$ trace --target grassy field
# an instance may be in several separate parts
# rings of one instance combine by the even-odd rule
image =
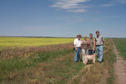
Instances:
[[[12,48],[3,49],[1,52],[0,57],[1,57],[0,64],[0,84],[37,84],[53,84],[63,84],[73,76],[82,68],[83,68],[83,64],[81,63],[74,64],[73,59],[73,49],[72,51],[73,45],[71,44],[59,44],[61,45],[56,45],[44,47],[41,47],[17,48],[12,49]]]
[[[124,38],[120,39],[122,38],[118,39],[113,39],[117,48],[119,51],[121,56],[125,59],[126,59],[126,39],[122,39]]]
[[[115,56],[112,50],[113,42],[111,39],[106,39],[104,47],[104,61],[105,62],[101,63],[96,62],[95,64],[90,64],[85,66],[82,62],[74,63],[73,61],[74,53],[73,49],[73,45],[71,42],[74,40],[71,38],[22,38],[22,37],[14,39],[14,37],[12,37],[8,39],[7,38],[2,38],[1,42],[1,46],[3,42],[3,44],[4,50],[3,48],[0,52],[0,84],[107,84],[113,84],[114,77],[113,76],[113,63],[116,61]],[[42,43],[44,39],[51,42],[44,43],[38,45],[36,40],[39,39],[38,43]],[[14,45],[13,42],[17,43],[19,45]],[[12,48],[10,47],[17,46],[19,47]],[[4,42],[8,44],[4,45]],[[44,44],[47,46],[42,46]],[[9,44],[11,46],[8,48]],[[31,47],[26,47],[28,46],[33,46]],[[31,44],[28,43],[31,42]],[[49,45],[46,44],[50,43],[49,44]],[[55,44],[55,45],[51,45],[53,44]],[[66,42],[64,41],[67,40]],[[52,44],[51,43],[52,40]]]
[[[61,44],[73,42],[73,38],[32,38],[28,37],[30,38],[26,37],[0,37],[0,47],[16,47],[14,46],[19,47],[34,46],[41,46],[48,45]]]

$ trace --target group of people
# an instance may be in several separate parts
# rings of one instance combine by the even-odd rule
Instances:
[[[81,53],[82,55],[82,61],[84,61],[86,55],[92,55],[96,53],[97,59],[97,61],[101,63],[103,60],[103,48],[104,40],[99,31],[96,31],[96,38],[94,38],[92,33],[89,34],[89,40],[85,34],[83,41],[82,39],[81,41],[81,35],[77,35],[77,37],[74,41],[74,46],[75,52],[74,61],[76,62],[80,62],[81,61],[80,56]]]

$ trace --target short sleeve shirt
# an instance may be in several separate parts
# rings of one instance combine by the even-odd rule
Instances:
[[[100,37],[96,37],[96,45],[103,45],[103,40],[104,40],[102,36],[98,36]]]
[[[82,41],[83,40],[78,40],[77,37],[74,41],[74,46],[77,47],[81,47]]]

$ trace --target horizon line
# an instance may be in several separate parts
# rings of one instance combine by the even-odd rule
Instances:
[[[69,36],[71,37],[67,36],[69,37],[63,36],[65,37],[61,36],[60,37],[56,36],[15,36],[17,35],[13,36],[5,35],[0,35],[0,37],[29,37],[33,38],[31,37],[40,38],[75,38],[77,37]],[[126,38],[126,37],[103,37],[106,38]]]

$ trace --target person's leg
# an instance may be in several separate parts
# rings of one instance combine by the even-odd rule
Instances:
[[[94,54],[93,50],[89,50],[89,55],[90,55]]]
[[[77,62],[77,50],[75,51],[74,62]]]
[[[88,50],[88,54],[90,55],[91,54],[91,50]]]
[[[77,48],[77,58],[79,59],[77,59],[80,63],[80,48]]]
[[[88,58],[86,56],[83,63],[86,64],[87,64],[88,60]]]
[[[82,49],[82,61],[84,62],[85,53],[85,49]]]
[[[99,46],[99,57],[98,61],[101,62],[102,62],[103,54],[103,46]]]
[[[88,49],[85,50],[85,55],[88,55],[89,51],[88,53]]]
[[[97,58],[99,58],[99,46],[96,47]]]
[[[92,51],[91,49],[91,55],[95,54],[94,53],[93,49]]]

